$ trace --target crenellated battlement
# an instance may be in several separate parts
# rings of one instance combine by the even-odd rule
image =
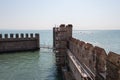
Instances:
[[[18,34],[19,33],[15,34],[11,33],[12,34],[3,34],[5,35],[1,34],[0,35],[0,53],[7,52],[22,51],[32,50],[39,49],[40,48],[39,39],[39,34],[38,33],[32,34],[34,33],[27,34],[29,33],[23,34],[24,33]]]
[[[75,78],[75,80],[79,80],[81,78],[82,78],[81,80],[120,80],[120,55],[116,53],[112,52],[106,53],[107,52],[103,48],[96,46],[91,45],[93,44],[87,43],[85,42],[72,37],[72,25],[70,24],[66,25],[62,24],[58,27],[54,27],[53,30],[53,40],[54,40],[53,44],[55,49],[58,53],[56,53],[56,59],[57,57],[56,63],[57,63],[59,67],[69,67],[67,71],[72,73]],[[61,48],[62,45],[62,50]],[[62,58],[61,56],[62,54]],[[69,70],[70,68],[70,71]]]
[[[18,34],[19,33],[15,34],[11,33],[12,34],[0,34],[0,39],[6,39],[10,38],[8,39],[12,38],[10,39],[17,38],[36,38],[40,35],[38,33],[32,34],[34,33],[27,34],[29,33],[23,34],[24,33]]]

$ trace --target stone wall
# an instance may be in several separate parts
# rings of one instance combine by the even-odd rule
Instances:
[[[79,61],[80,62],[86,65],[96,76],[96,78],[95,76],[96,80],[120,80],[120,55],[116,53],[112,52],[106,53],[106,51],[104,49],[97,46],[93,46],[92,44],[88,43],[86,43],[83,41],[78,40],[74,38],[71,38],[69,41],[69,49],[75,56]]]
[[[109,52],[108,55],[104,49],[97,46],[93,46],[92,44],[88,43],[86,43],[83,41],[78,40],[74,38],[71,38],[69,42],[69,50],[75,55],[77,59],[88,67],[89,67],[92,72],[96,75],[96,80],[120,80],[120,55],[116,53],[112,52]]]
[[[109,52],[109,53],[107,57],[107,80],[120,80],[120,55],[117,54],[113,52]]]
[[[80,77],[86,80],[86,78],[83,77],[81,72],[83,67],[84,70],[85,68],[85,72],[88,72],[87,79],[91,80],[120,80],[120,55],[116,53],[112,52],[110,52],[107,54],[105,50],[102,48],[97,46],[93,46],[92,44],[84,42],[84,41],[79,40],[72,37],[72,25],[68,25],[66,26],[62,24],[60,27],[55,27],[53,30],[53,38],[54,48],[55,48],[57,52],[56,53],[59,57],[56,57],[57,58],[58,58],[62,61],[55,62],[57,63],[64,64],[64,66],[61,66],[67,68],[67,70],[71,72],[75,78],[77,80],[79,80]],[[69,50],[72,54],[74,57],[73,61],[72,63],[72,57],[70,60],[70,56],[67,50]],[[82,67],[80,72],[79,68],[80,66],[81,67]],[[74,63],[73,62],[76,61],[77,61],[76,64]],[[78,71],[81,74],[80,76],[78,73]],[[78,62],[79,64],[76,66],[75,66]],[[65,57],[60,57],[60,56],[61,55]],[[77,67],[78,65],[79,67]],[[64,63],[61,63],[62,62]],[[84,71],[83,72],[84,74]]]
[[[78,40],[74,38],[70,38],[72,39],[68,42],[70,43],[69,45],[69,49],[73,54],[79,61],[83,66],[85,69],[89,68],[91,72],[95,74],[97,76],[95,77],[96,79],[98,75],[98,77],[101,76],[105,79],[104,75],[105,77],[106,75],[106,57],[107,55],[104,49],[96,46],[95,47],[91,44],[90,43],[86,43],[83,41]]]
[[[66,26],[63,24],[61,24],[60,27],[54,27],[53,30],[53,43],[54,51],[56,52],[55,56],[56,54],[56,63],[59,68],[61,68],[65,66],[66,64],[66,59],[67,53],[66,55],[67,47],[67,43],[68,45],[67,41],[72,37],[72,31],[71,33],[72,29],[72,25],[70,24]]]
[[[0,34],[0,53],[4,52],[8,52],[21,51],[32,50],[39,49],[40,48],[39,43],[39,34],[34,34],[36,35],[30,34],[26,34],[20,33],[22,34],[3,34],[5,35]]]

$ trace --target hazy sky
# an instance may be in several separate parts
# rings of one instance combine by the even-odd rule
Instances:
[[[120,0],[0,0],[0,29],[51,29],[56,25],[54,24],[58,25],[62,23],[67,24],[69,23],[74,25],[74,29],[114,29],[120,29]]]

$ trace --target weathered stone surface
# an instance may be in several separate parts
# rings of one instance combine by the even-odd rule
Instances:
[[[61,32],[66,30],[65,24],[61,24],[59,28]]]
[[[109,52],[108,56],[107,57],[107,80],[120,80],[120,55],[113,52]]]
[[[21,38],[24,38],[24,34],[22,32],[21,34]]]
[[[60,25],[60,27],[56,28],[53,29],[54,37],[54,47],[62,47],[61,49],[57,49],[58,53],[56,53],[56,56],[58,56],[58,64],[64,64],[65,62],[69,62],[65,65],[61,67],[68,67],[73,74],[76,80],[82,79],[80,80],[86,80],[86,78],[89,80],[93,80],[92,79],[89,79],[92,77],[93,79],[94,80],[120,80],[120,55],[113,52],[111,52],[107,55],[105,50],[104,49],[97,46],[94,47],[93,45],[89,43],[85,43],[84,41],[81,41],[77,39],[72,37],[72,26],[71,24],[66,26],[66,28],[64,24]],[[91,75],[90,76],[86,75],[88,76],[85,78],[83,78],[81,71],[89,72],[87,73]],[[71,53],[71,55],[68,54],[67,50],[68,48]],[[65,43],[63,42],[61,41],[65,41]],[[78,69],[79,67],[80,69],[80,70]],[[64,54],[64,59],[63,57]],[[70,56],[73,55],[72,57]],[[77,67],[76,65],[77,63]],[[65,58],[66,57],[68,58]],[[81,64],[78,64],[79,63]]]
[[[106,59],[107,55],[104,49],[96,46],[95,47],[93,51],[93,52],[96,56],[96,69],[98,73],[104,73],[106,70]]]
[[[120,68],[120,55],[113,52],[109,52],[108,56],[107,57],[108,62],[109,61]]]
[[[72,37],[72,33],[71,30],[72,32],[71,28],[72,29],[70,24],[69,27],[65,26],[65,24],[61,24],[59,27],[54,27],[53,30],[53,43],[54,49],[56,53],[56,56],[57,60],[56,58],[57,65],[61,66],[59,67],[64,67],[66,63],[66,55],[67,57],[66,51],[69,46],[68,43],[69,45],[68,40],[68,38],[69,40],[71,35]]]
[[[33,34],[31,32],[30,37],[33,38]]]
[[[38,35],[36,39],[36,37],[34,38],[30,38],[32,37],[28,38],[29,37],[23,38],[19,38],[19,34],[16,34],[16,36],[14,39],[13,34],[10,34],[10,38],[8,38],[8,34],[5,34],[5,38],[1,38],[0,41],[0,50],[1,54],[3,52],[10,52],[19,51],[30,50],[39,49],[40,48],[39,45],[39,37]]]
[[[16,34],[16,38],[19,38],[19,34]]]
[[[95,61],[93,59],[93,55],[92,51],[94,48],[92,44],[88,43],[86,45],[85,43],[83,55],[84,55],[84,64],[86,64],[86,66],[90,68],[92,72],[96,73],[95,72]]]
[[[72,24],[68,24],[66,27],[67,34],[68,38],[67,40],[70,40],[68,39],[72,38],[72,26],[73,28]]]
[[[28,33],[26,33],[26,38],[28,38]]]
[[[0,34],[0,40],[2,38],[2,34]]]
[[[7,38],[8,38],[8,34],[4,34],[4,37]]]
[[[10,38],[13,38],[13,35],[15,34],[10,34]]]

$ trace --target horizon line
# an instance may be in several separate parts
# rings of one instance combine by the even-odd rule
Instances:
[[[50,29],[0,29],[0,31],[3,30],[36,30],[34,31],[41,30],[52,30],[54,28]],[[120,29],[72,29],[77,31],[78,30],[120,30]]]

